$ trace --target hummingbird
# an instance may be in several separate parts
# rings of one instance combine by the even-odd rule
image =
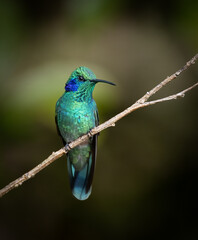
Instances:
[[[71,142],[75,140],[79,137],[90,132],[91,129],[99,125],[99,119],[97,107],[92,95],[95,85],[100,82],[115,85],[114,83],[108,81],[97,79],[94,73],[89,68],[81,66],[72,72],[68,80],[65,85],[65,92],[58,100],[56,104],[55,119],[58,133],[61,137],[65,148]],[[97,141],[98,135],[96,134],[88,139],[87,141],[72,149],[67,153],[67,164],[68,172],[72,194],[79,200],[86,200],[90,196],[92,188],[92,184],[96,160],[97,148]]]

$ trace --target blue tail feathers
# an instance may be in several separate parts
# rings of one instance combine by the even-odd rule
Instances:
[[[97,151],[97,135],[94,135],[90,140],[87,154],[82,154],[84,150],[82,149],[84,148],[79,148],[77,151],[80,157],[84,156],[82,160],[83,164],[81,165],[80,165],[75,161],[76,157],[74,153],[75,149],[72,149],[67,155],[67,164],[70,181],[70,185],[72,192],[74,196],[75,197],[80,200],[86,200],[89,196],[91,194],[93,177],[94,173],[96,159]]]
[[[89,159],[87,162],[84,167],[80,170],[76,170],[70,160],[68,155],[67,162],[68,169],[70,181],[70,186],[73,194],[77,199],[82,200],[86,200],[89,196],[91,194],[93,175],[95,162],[95,158],[92,162],[92,155],[91,153]]]

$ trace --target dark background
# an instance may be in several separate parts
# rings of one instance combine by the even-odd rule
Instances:
[[[94,97],[98,105],[101,123],[133,103],[151,88],[184,65],[197,52],[198,42],[198,1],[189,0],[163,1],[88,0],[48,1],[19,1],[3,0],[0,4],[0,104],[1,109],[0,114],[0,188],[4,186],[38,164],[54,151],[62,147],[61,141],[57,134],[54,119],[55,103],[64,91],[64,85],[71,72],[78,66],[86,66],[92,69],[98,78],[115,82],[117,87],[98,83],[94,92]],[[74,199],[69,188],[65,156],[58,160],[20,187],[4,196],[0,201],[0,240],[21,239],[168,239],[198,239],[197,199],[198,170],[197,159],[198,115],[197,100],[197,89],[193,89],[184,99],[163,103],[137,111],[118,122],[115,128],[108,129],[101,133],[99,138],[98,155],[92,194],[88,200],[83,202]],[[157,94],[152,99],[172,94],[184,89],[196,82],[198,78],[198,65],[196,64]]]

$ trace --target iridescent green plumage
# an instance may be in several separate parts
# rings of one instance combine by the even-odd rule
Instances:
[[[65,86],[65,92],[60,99],[56,102],[56,122],[58,131],[62,138],[64,144],[66,144],[89,132],[91,129],[99,124],[98,113],[97,107],[95,102],[92,97],[92,93],[96,83],[99,82],[104,82],[112,84],[112,83],[101,80],[97,80],[93,72],[89,69],[85,67],[79,67],[72,73]],[[70,184],[73,194],[76,198],[80,200],[84,200],[88,198],[91,192],[91,187],[96,159],[97,135],[95,135],[86,142],[78,146],[70,151],[67,155],[67,160],[68,170],[70,178]]]

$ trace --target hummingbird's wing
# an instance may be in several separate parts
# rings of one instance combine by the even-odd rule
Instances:
[[[97,147],[97,135],[92,136],[89,140],[83,147],[79,146],[69,152],[67,156],[68,157],[67,161],[68,169],[70,180],[70,184],[72,191],[73,194],[77,199],[82,200],[86,200],[89,196],[91,194],[92,184],[95,166],[96,161]],[[75,163],[74,165],[73,160],[74,159],[78,157],[76,156],[81,156],[81,157],[85,163],[82,168],[77,168]],[[98,114],[97,109],[94,113],[96,127],[99,123]],[[86,149],[87,147],[87,152],[85,153]]]
[[[59,136],[60,136],[63,142],[64,146],[66,145],[66,142],[62,136],[59,129],[58,124],[57,115],[56,113],[55,118],[56,128]]]

